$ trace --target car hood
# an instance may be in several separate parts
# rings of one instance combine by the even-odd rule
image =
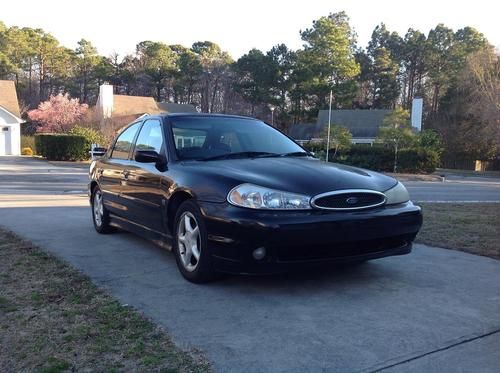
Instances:
[[[285,157],[271,158],[253,158],[207,161],[183,162],[182,167],[190,176],[192,183],[189,187],[195,190],[201,199],[216,200],[225,200],[227,194],[234,186],[244,183],[250,183],[274,189],[312,196],[327,192],[345,189],[368,189],[383,192],[396,185],[397,181],[393,178],[368,170],[332,163],[327,163],[313,158]]]

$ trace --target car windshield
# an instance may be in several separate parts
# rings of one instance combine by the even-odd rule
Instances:
[[[298,156],[307,154],[301,147],[277,130],[259,120],[229,117],[221,117],[188,116],[172,118],[172,130],[177,153],[181,160],[215,160],[222,159],[285,156]]]

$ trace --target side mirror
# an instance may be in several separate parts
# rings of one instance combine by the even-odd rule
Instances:
[[[135,153],[135,158],[134,156],[135,161],[139,162],[140,163],[159,163],[163,161],[162,157],[155,151],[149,150],[137,150]]]

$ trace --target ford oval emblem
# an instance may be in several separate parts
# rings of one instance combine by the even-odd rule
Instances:
[[[354,205],[358,203],[358,198],[356,197],[350,197],[346,199],[346,203],[350,205]]]

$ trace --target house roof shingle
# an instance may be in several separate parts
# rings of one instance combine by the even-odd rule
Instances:
[[[113,123],[114,130],[117,130],[141,116],[145,114],[153,115],[165,112],[170,113],[196,113],[197,111],[193,105],[187,104],[166,103],[166,102],[157,103],[153,97],[121,95],[113,94],[113,107],[111,115]]]
[[[315,123],[298,123],[294,124],[289,128],[288,133],[289,136],[296,140],[310,140],[311,138],[318,137],[321,131],[317,131]]]
[[[19,104],[16,91],[15,85],[13,81],[0,80],[0,106],[19,118],[20,118],[20,113]]]
[[[113,110],[112,114],[114,117],[131,116],[136,115],[138,116],[146,113],[149,114],[158,114],[162,112],[162,111],[158,106],[154,98],[150,97],[139,96],[117,95],[113,95]]]
[[[196,113],[197,111],[193,105],[162,102],[158,103],[155,101],[153,97],[140,96],[118,95],[114,94],[113,97],[113,108],[112,117],[138,116],[145,114],[158,114],[163,112],[174,113]]]

